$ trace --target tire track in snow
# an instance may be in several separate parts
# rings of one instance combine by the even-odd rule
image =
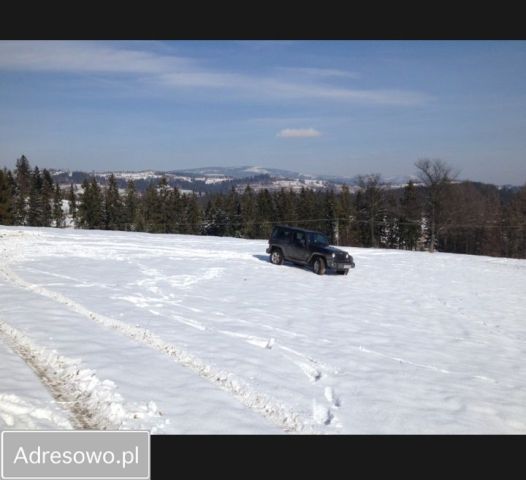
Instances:
[[[11,349],[34,371],[43,384],[47,387],[55,401],[69,412],[72,426],[77,429],[96,429],[101,430],[137,427],[137,420],[145,418],[155,419],[161,416],[153,401],[146,405],[132,405],[126,408],[121,395],[115,391],[115,384],[109,380],[101,381],[95,374],[93,370],[82,368],[80,362],[60,355],[56,352],[36,345],[25,335],[20,331],[0,320],[0,336]]]
[[[171,357],[176,362],[229,393],[246,407],[258,413],[271,421],[286,432],[299,433],[321,433],[313,423],[311,419],[304,418],[300,413],[256,390],[232,374],[215,368],[180,348],[163,340],[162,338],[145,328],[128,325],[124,322],[93,312],[82,305],[57,292],[52,291],[38,285],[32,284],[24,280],[5,266],[0,266],[0,272],[9,282],[27,290],[51,299],[92,320],[103,326],[114,330],[134,340]]]

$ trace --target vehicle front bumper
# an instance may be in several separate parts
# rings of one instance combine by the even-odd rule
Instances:
[[[344,270],[355,268],[355,264],[353,261],[347,262],[340,262],[331,258],[327,261],[327,265],[329,268],[339,270],[339,271]]]

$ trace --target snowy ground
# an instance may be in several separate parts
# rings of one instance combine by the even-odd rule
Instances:
[[[52,229],[0,227],[0,428],[146,428],[156,433],[526,433],[526,261],[447,254],[349,248],[357,267],[347,276],[317,276],[302,267],[271,265],[265,253],[266,242],[226,238]]]

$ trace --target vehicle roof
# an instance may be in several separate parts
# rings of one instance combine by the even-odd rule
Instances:
[[[321,232],[307,229],[303,228],[290,226],[286,225],[277,225],[273,227],[276,228],[283,228],[292,230],[297,231],[299,231],[307,233],[314,233],[321,234],[325,236],[327,236]]]

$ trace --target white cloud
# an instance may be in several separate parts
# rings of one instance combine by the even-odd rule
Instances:
[[[333,76],[351,76],[356,74],[335,69],[313,68],[289,68],[291,72],[302,73],[301,78],[296,75],[287,76],[255,75],[207,68],[201,63],[189,58],[163,54],[128,45],[120,47],[115,44],[99,41],[0,41],[0,70],[33,71],[76,73],[125,74],[145,78],[154,85],[175,89],[186,88],[203,89],[207,88],[222,89],[233,95],[243,98],[268,99],[298,99],[338,101],[353,103],[408,106],[425,104],[432,98],[419,92],[394,90],[370,90],[336,87],[322,83],[325,78]]]
[[[55,71],[73,73],[84,73],[89,72],[112,73],[157,74],[183,67],[188,68],[191,61],[180,57],[161,55],[142,50],[115,47],[100,41],[0,41],[0,69],[9,70],[40,71]]]
[[[338,77],[353,78],[357,78],[360,76],[356,73],[338,69],[334,69],[313,67],[280,67],[279,70],[295,74],[305,75],[317,77]]]
[[[320,132],[313,128],[301,129],[295,129],[287,128],[281,130],[277,135],[277,137],[284,138],[310,138],[317,137],[321,136],[321,132]]]

